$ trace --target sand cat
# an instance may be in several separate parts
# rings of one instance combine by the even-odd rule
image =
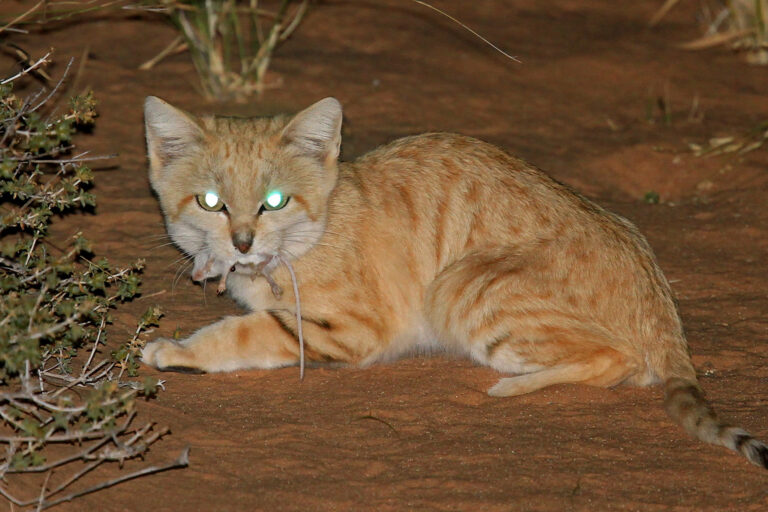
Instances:
[[[743,430],[722,423],[702,396],[670,289],[646,240],[630,222],[605,210],[518,159],[493,146],[465,136],[437,133],[404,138],[379,148],[350,163],[339,163],[342,111],[339,101],[327,97],[292,117],[248,119],[228,117],[194,117],[152,96],[144,103],[151,183],[159,197],[170,237],[194,260],[193,279],[221,278],[221,286],[250,313],[225,318],[180,342],[161,338],[145,346],[142,360],[158,369],[214,372],[304,364],[303,360],[364,366],[422,349],[454,352],[513,376],[502,378],[488,392],[495,396],[515,396],[558,383],[580,383],[599,386],[664,384],[668,413],[698,439],[740,452],[756,465],[768,468],[768,447]]]

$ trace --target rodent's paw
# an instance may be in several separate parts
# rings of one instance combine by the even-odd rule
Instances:
[[[188,349],[174,341],[162,337],[147,344],[142,351],[141,358],[143,362],[161,371],[171,371],[185,373],[205,373],[202,369],[198,368],[193,362],[193,358]]]

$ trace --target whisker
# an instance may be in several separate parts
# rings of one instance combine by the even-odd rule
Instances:
[[[172,266],[184,261],[185,260],[192,260],[193,263],[193,257],[189,255],[185,254],[181,254],[183,255],[181,256],[172,262],[168,264],[165,268],[166,269]]]
[[[171,236],[170,234],[166,233],[155,233],[157,234],[152,234],[141,236],[140,235],[139,239],[146,239],[165,238],[170,238]]]
[[[197,240],[202,239],[196,235],[195,236],[187,235],[177,235],[173,236],[169,235],[157,235],[159,236],[147,237],[140,241],[143,243],[150,243],[163,240]]]
[[[149,240],[146,242],[150,243],[164,240],[179,241],[184,241],[203,242],[204,239],[203,236],[195,234],[196,235],[178,235],[161,237],[157,237],[153,240]]]
[[[175,294],[175,287],[181,277],[186,271],[190,267],[195,263],[191,261],[180,266],[179,270],[177,270],[175,277],[172,283],[171,290],[171,294]]]
[[[145,251],[152,252],[161,248],[169,246],[176,246],[176,242],[168,242],[166,243],[165,243],[148,248],[144,249],[147,250]]]

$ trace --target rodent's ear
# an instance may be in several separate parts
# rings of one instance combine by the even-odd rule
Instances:
[[[203,130],[194,117],[183,111],[154,96],[150,96],[145,99],[144,108],[146,137],[150,167],[150,176],[154,181],[161,176],[161,172],[173,159],[186,154],[202,143],[204,136]]]
[[[282,140],[286,143],[291,145],[307,156],[311,156],[326,163],[335,163],[339,155],[341,141],[342,109],[341,104],[335,98],[329,97],[315,103],[295,116],[282,131]]]

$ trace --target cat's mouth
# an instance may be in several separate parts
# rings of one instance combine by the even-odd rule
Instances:
[[[227,289],[226,281],[229,273],[240,273],[254,277],[259,276],[264,277],[269,285],[274,296],[279,300],[282,295],[282,290],[270,275],[272,271],[281,261],[288,264],[277,255],[265,253],[259,253],[254,261],[245,261],[237,260],[230,262],[217,259],[213,256],[202,253],[195,256],[191,279],[196,282],[203,282],[209,279],[220,278],[216,293],[221,294]]]

